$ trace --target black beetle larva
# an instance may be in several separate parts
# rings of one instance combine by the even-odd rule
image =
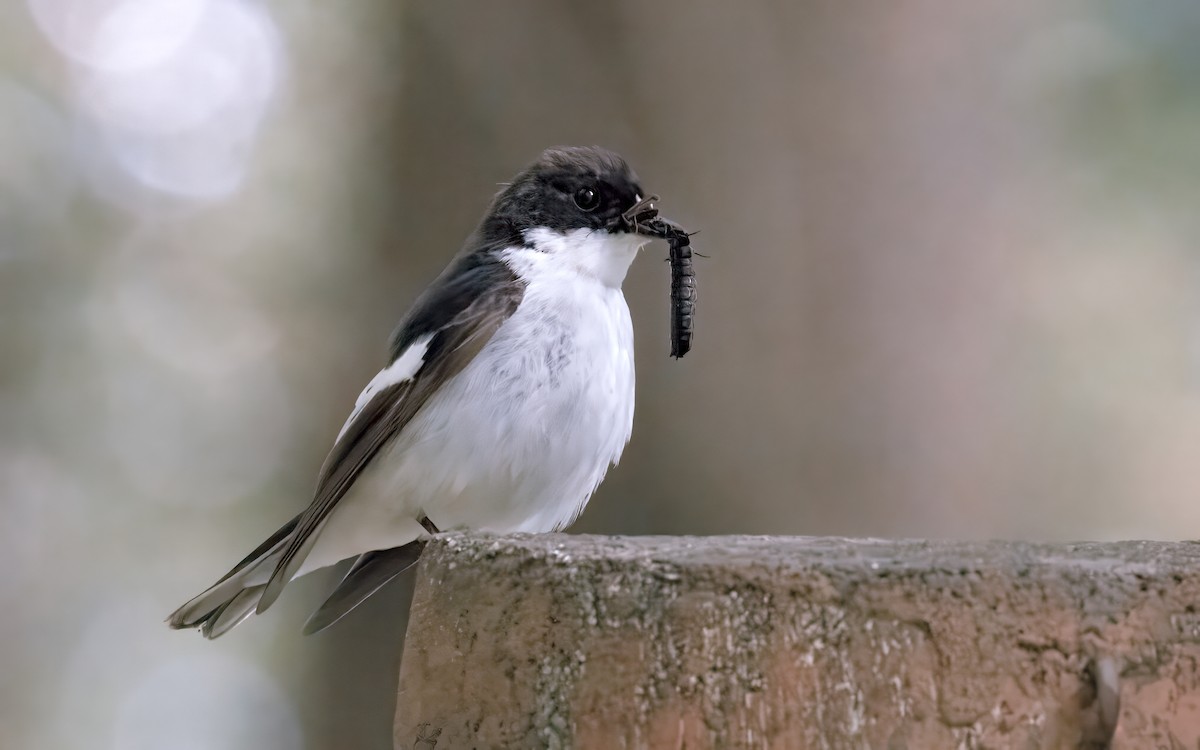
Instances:
[[[690,235],[677,224],[661,217],[655,204],[658,196],[651,196],[639,200],[616,220],[627,229],[649,236],[665,239],[669,245],[669,260],[671,268],[670,315],[671,357],[682,358],[690,349],[693,330],[696,299],[696,283],[693,262],[693,254],[690,244]]]
[[[671,323],[670,328],[672,357],[681,358],[690,350],[693,328],[696,297],[696,283],[689,235],[676,226],[668,238],[670,251],[671,279]]]

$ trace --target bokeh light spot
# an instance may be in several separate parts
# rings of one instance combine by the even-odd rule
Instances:
[[[42,31],[73,63],[79,111],[98,137],[81,139],[83,144],[102,151],[131,179],[145,188],[191,199],[212,200],[230,195],[242,182],[262,118],[282,78],[284,58],[277,28],[263,7],[241,0],[136,0],[90,4],[73,0],[28,0]],[[129,196],[107,194],[121,190],[120,182],[110,180],[102,184],[105,196],[125,206]]]

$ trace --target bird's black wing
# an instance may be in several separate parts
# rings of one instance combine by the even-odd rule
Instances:
[[[388,385],[368,397],[344,428],[321,470],[313,502],[302,514],[258,604],[259,614],[270,606],[304,561],[330,514],[373,457],[406,426],[432,395],[472,360],[516,309],[524,295],[524,285],[495,254],[483,251],[460,255],[421,297],[393,336],[391,355],[393,362],[418,340],[431,335],[420,366],[410,379]]]

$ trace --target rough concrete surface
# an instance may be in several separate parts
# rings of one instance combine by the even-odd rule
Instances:
[[[396,748],[873,748],[901,750],[932,748],[1199,748],[1200,727],[1200,544],[1139,542],[1050,545],[773,537],[609,537],[554,535],[504,537],[444,535],[430,543],[421,561],[401,670],[395,733]]]

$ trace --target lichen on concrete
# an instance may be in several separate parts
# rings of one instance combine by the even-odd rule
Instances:
[[[499,537],[450,534],[433,540],[422,559],[402,668],[396,728],[397,747],[410,747],[417,727],[436,727],[443,747],[609,747],[970,748],[1144,747],[1155,741],[1195,746],[1200,737],[1200,620],[1193,607],[1200,592],[1200,545],[1148,543],[1049,545],[760,537],[628,538],[551,535]]]

